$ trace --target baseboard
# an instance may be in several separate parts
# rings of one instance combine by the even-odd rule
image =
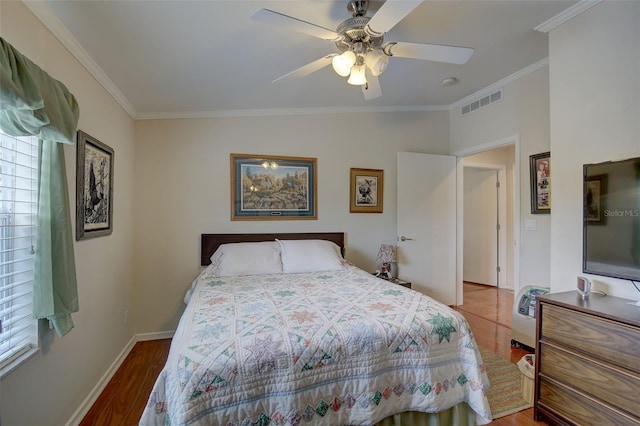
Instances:
[[[82,420],[89,411],[100,395],[122,364],[137,342],[170,338],[174,336],[174,331],[165,331],[163,332],[138,334],[133,336],[123,349],[116,359],[107,370],[66,424],[66,426],[78,426]]]
[[[137,340],[135,334],[121,352],[116,359],[107,370],[82,403],[66,424],[66,426],[74,426],[79,424],[98,398],[127,356],[133,348]]]
[[[148,333],[138,334],[136,335],[137,341],[144,341],[164,339],[172,338],[175,332],[176,331],[166,331],[162,332]]]

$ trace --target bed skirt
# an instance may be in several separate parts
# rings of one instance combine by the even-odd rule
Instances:
[[[476,425],[477,418],[475,413],[465,402],[459,404],[439,413],[428,413],[411,411],[398,414],[388,417],[375,424],[375,426],[467,426],[471,426]]]

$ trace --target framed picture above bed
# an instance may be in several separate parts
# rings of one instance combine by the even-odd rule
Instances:
[[[81,131],[77,132],[76,209],[76,240],[111,235],[113,228],[113,190],[114,168],[114,149]]]
[[[231,154],[231,220],[274,220],[317,219],[317,158],[258,155]]]
[[[373,169],[369,169],[351,168],[350,173],[350,213],[383,213],[383,170]]]

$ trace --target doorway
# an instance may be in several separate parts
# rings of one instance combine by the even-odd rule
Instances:
[[[463,281],[490,286],[498,287],[500,283],[500,272],[505,268],[504,259],[500,259],[504,252],[504,243],[501,238],[505,231],[501,229],[505,213],[500,211],[500,200],[501,181],[499,175],[500,167],[488,165],[486,167],[468,164],[465,159],[463,181],[464,195],[464,217],[463,228],[464,236],[463,259]]]
[[[507,139],[498,141],[479,147],[473,151],[455,153],[458,159],[458,211],[457,298],[458,304],[464,303],[464,280],[508,290],[518,289],[519,191],[519,165],[517,160],[519,153],[519,141],[517,135]],[[470,228],[469,216],[481,211],[497,212],[497,219],[489,219],[485,225],[485,232]],[[468,266],[474,264],[483,266],[482,274],[469,273]],[[469,194],[469,190],[476,185],[479,193]],[[476,254],[469,254],[469,250],[476,250]],[[484,180],[486,185],[480,185],[479,180]],[[499,185],[496,190],[496,175]],[[465,197],[465,185],[467,190],[467,197]],[[465,215],[468,219],[465,227]],[[468,179],[474,183],[469,184]]]

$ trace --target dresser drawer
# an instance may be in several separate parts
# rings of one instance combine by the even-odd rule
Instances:
[[[566,351],[561,348],[541,342],[540,353],[536,360],[540,363],[540,374],[561,382],[581,393],[584,393],[624,410],[640,419],[640,407],[638,403],[638,397],[640,393],[640,375],[618,368],[613,368],[604,363],[585,358],[579,354]]]
[[[586,354],[590,354],[617,365],[640,373],[640,330],[622,324],[548,304],[541,304],[542,323],[540,334],[540,340],[549,339],[578,350]]]
[[[580,395],[559,384],[541,377],[540,378],[539,388],[540,392],[538,405],[544,408],[550,409],[557,414],[568,419],[573,423],[581,425],[591,425],[595,426],[606,425],[640,425],[640,420]]]

